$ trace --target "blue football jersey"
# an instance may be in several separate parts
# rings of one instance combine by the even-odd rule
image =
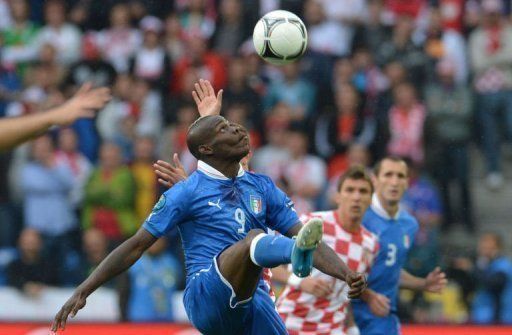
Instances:
[[[198,169],[185,180],[175,185],[164,193],[143,225],[143,227],[156,237],[161,237],[176,226],[180,233],[185,256],[185,262],[187,273],[187,281],[194,273],[211,265],[213,257],[228,247],[243,239],[249,230],[258,228],[266,231],[270,228],[284,234],[299,221],[291,200],[266,176],[240,170],[236,178],[227,178],[221,173],[200,160],[198,164]]]
[[[378,236],[380,248],[372,268],[368,277],[368,287],[373,290],[388,297],[391,303],[391,312],[396,312],[400,275],[402,268],[406,261],[408,253],[411,247],[418,229],[418,224],[416,219],[404,210],[400,210],[394,218],[390,218],[380,204],[378,198],[374,195],[371,206],[367,211],[363,219],[363,226],[370,231]],[[354,300],[354,311],[371,313],[365,303],[359,300]]]

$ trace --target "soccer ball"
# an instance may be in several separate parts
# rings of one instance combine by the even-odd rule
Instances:
[[[307,31],[305,25],[298,16],[290,12],[282,10],[275,10],[264,15],[257,23],[253,32],[253,43],[258,54],[266,61],[275,65],[281,65],[293,62],[300,58],[303,54],[307,45]]]

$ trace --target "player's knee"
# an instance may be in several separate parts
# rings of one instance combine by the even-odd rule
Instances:
[[[245,238],[246,241],[250,244],[255,237],[261,234],[265,234],[265,231],[261,229],[251,229],[247,234]]]
[[[249,255],[250,250],[253,243],[253,241],[257,236],[261,234],[265,234],[265,231],[261,229],[253,229],[249,231],[243,241],[244,242],[245,250],[243,251],[247,251],[247,255]]]

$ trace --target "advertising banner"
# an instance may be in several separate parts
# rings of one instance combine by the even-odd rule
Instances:
[[[70,335],[199,335],[201,334],[189,325],[183,324],[130,324],[126,323],[112,324],[98,324],[92,323],[84,324],[70,323],[64,332],[59,332],[59,334]],[[491,327],[471,326],[434,326],[406,325],[402,327],[403,335],[512,335],[512,327],[490,326]],[[49,324],[11,323],[0,323],[0,334],[17,335],[49,335]]]

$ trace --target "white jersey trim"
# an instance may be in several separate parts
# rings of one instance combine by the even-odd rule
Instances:
[[[371,207],[375,212],[378,215],[387,220],[396,220],[399,218],[401,210],[400,207],[394,217],[391,217],[382,205],[376,193],[374,193],[372,197],[372,200]]]
[[[231,179],[227,177],[224,174],[213,167],[203,161],[199,160],[197,169],[213,179],[227,180]],[[241,165],[238,172],[237,177],[239,177],[243,176],[245,172]]]
[[[236,297],[236,294],[232,286],[227,279],[224,278],[220,271],[218,267],[217,260],[217,256],[213,258],[215,269],[221,280],[231,291],[231,296],[229,302],[231,308],[233,309],[239,306],[240,305],[250,302],[252,300],[252,296],[247,299],[233,303]]]
[[[264,233],[262,233],[253,238],[252,242],[251,240],[250,251],[250,258],[252,262],[256,265],[260,267],[262,267],[256,260],[254,255],[256,246],[260,239],[268,235]]]

